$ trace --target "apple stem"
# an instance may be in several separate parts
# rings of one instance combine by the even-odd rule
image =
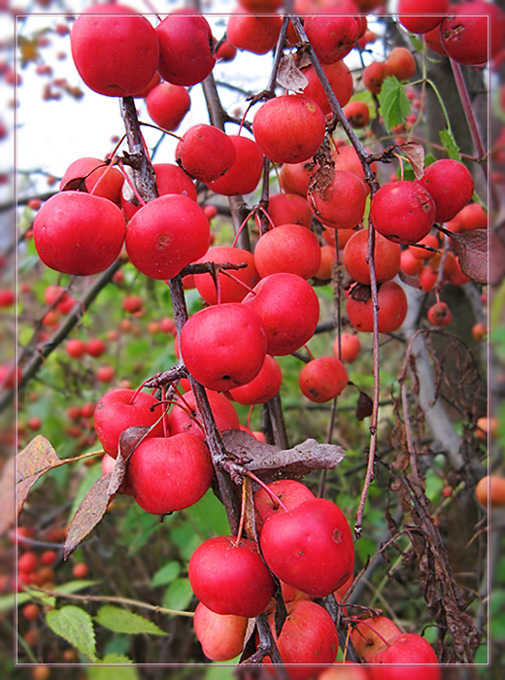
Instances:
[[[131,180],[128,174],[124,169],[123,162],[119,160],[119,167],[123,173],[127,183],[132,190],[135,196],[139,202],[141,206],[146,206],[146,201],[142,197],[138,191],[134,184]]]
[[[288,512],[288,508],[286,506],[276,494],[260,479],[256,475],[249,470],[246,475],[256,482],[266,491],[273,501],[275,507],[280,507],[286,512]]]
[[[311,362],[315,360],[314,356],[308,347],[307,344],[302,345],[308,354]]]
[[[248,429],[251,429],[250,424],[251,426],[251,418],[254,405],[251,405],[249,408],[247,420],[247,425]]]
[[[253,295],[257,295],[253,288],[251,288],[248,284],[241,280],[230,272],[226,270],[222,270],[223,275],[224,275],[235,281],[238,285],[239,284],[244,287],[247,291]]]
[[[374,634],[384,643],[387,648],[391,646],[388,640],[381,635],[373,626],[366,622],[366,620],[359,619],[356,617],[349,617],[349,621],[363,625],[373,631]],[[362,633],[360,633],[365,639],[367,637]]]
[[[245,519],[246,510],[247,488],[247,478],[243,476],[242,481],[241,508],[239,525],[238,529],[235,543],[235,547],[239,546],[242,535]]]
[[[168,425],[167,421],[168,415],[167,410],[165,407],[163,414],[162,422],[163,432],[164,437],[166,438],[169,436],[168,429]],[[164,401],[166,397],[166,386],[162,386],[161,391],[161,401]]]
[[[139,121],[139,125],[153,128],[176,139],[180,142],[182,142],[183,138],[175,133],[155,124]]]
[[[128,405],[132,405],[140,392],[153,378],[151,377],[142,382],[138,388],[135,391],[130,399],[128,403]]]
[[[247,224],[248,220],[255,214],[255,208],[253,208],[247,215],[241,224],[239,228],[236,233],[234,240],[232,244],[232,248],[236,247],[239,237],[242,231]]]

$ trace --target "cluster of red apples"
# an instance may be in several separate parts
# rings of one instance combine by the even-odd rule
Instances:
[[[470,202],[474,192],[472,175],[460,161],[435,161],[417,181],[390,181],[371,196],[361,161],[353,146],[341,145],[325,132],[330,105],[312,66],[303,69],[308,82],[303,94],[283,94],[269,99],[257,109],[252,125],[253,138],[229,134],[209,124],[193,125],[179,140],[174,164],[154,164],[158,196],[147,203],[123,191],[125,177],[118,159],[79,159],[68,168],[59,191],[40,208],[34,223],[34,243],[45,265],[70,275],[93,275],[105,270],[124,252],[139,272],[160,282],[174,278],[192,263],[238,264],[241,268],[194,275],[194,282],[206,306],[187,320],[178,339],[180,355],[191,376],[205,387],[218,431],[240,428],[233,401],[250,405],[268,402],[279,391],[283,377],[276,357],[299,351],[313,335],[319,320],[319,301],[309,280],[330,280],[337,247],[343,249],[343,263],[349,277],[347,318],[355,331],[373,331],[372,299],[362,293],[371,283],[367,254],[369,239],[373,236],[379,308],[379,332],[392,333],[401,326],[408,310],[404,289],[393,280],[400,271],[418,277],[422,289],[429,290],[437,283],[442,244],[432,230],[435,224],[450,223],[453,231],[487,227],[487,215],[480,205]],[[207,657],[218,660],[232,659],[243,650],[249,620],[266,611],[275,637],[273,575],[280,581],[288,615],[277,642],[284,663],[309,664],[288,672],[296,680],[314,676],[314,664],[333,664],[338,646],[336,627],[325,608],[313,600],[334,594],[340,602],[353,581],[354,549],[349,524],[336,504],[315,496],[300,483],[288,480],[262,487],[254,494],[260,543],[242,537],[220,536],[206,541],[192,555],[188,575],[199,604],[195,613],[194,628]],[[110,97],[144,97],[152,119],[165,130],[177,129],[192,103],[187,88],[205,80],[216,62],[212,32],[204,17],[182,11],[170,13],[156,28],[134,11],[117,4],[94,6],[77,19],[71,33],[72,55],[81,77],[92,90]],[[139,390],[117,389],[104,395],[95,409],[94,426],[104,450],[103,473],[111,472],[121,451],[121,433],[134,425],[148,430],[130,457],[120,492],[130,494],[146,512],[162,515],[192,506],[209,490],[214,471],[202,424],[195,417],[195,396],[189,387],[169,413],[158,399]],[[209,220],[197,201],[197,182],[223,197],[253,193],[260,180],[266,158],[280,166],[279,183],[283,193],[271,195],[265,216],[270,226],[262,230],[253,252],[227,246],[211,247]],[[359,10],[370,10],[370,3],[343,0],[334,16],[308,16],[303,26],[342,107],[347,106],[353,91],[352,75],[342,59],[367,33],[366,19]],[[434,652],[421,636],[402,633],[391,620],[359,622],[351,639],[361,659],[372,664],[366,675],[374,680],[400,677],[383,663],[437,664]],[[414,25],[409,14],[422,8],[400,0],[400,21],[408,30],[423,33],[438,31],[444,51],[460,63],[481,64],[487,61],[487,19],[467,20],[465,10],[475,13],[481,2],[469,2],[457,9],[458,32],[452,17],[429,18],[430,6]],[[344,362],[356,359],[360,343],[355,332],[335,340],[335,355],[310,359],[300,372],[300,388],[306,397],[317,402],[331,401],[349,382]],[[280,16],[257,16],[247,11],[253,3],[241,2],[245,10],[229,19],[226,38],[230,46],[264,55],[276,45],[281,25]],[[405,49],[387,58],[382,77],[364,77],[365,86],[377,93],[386,75],[408,80],[415,72],[415,61]],[[443,260],[444,276],[453,283],[466,281],[454,252],[446,252]],[[450,313],[439,300],[428,317],[435,325],[447,324]],[[345,111],[356,129],[369,122],[361,105]],[[438,680],[441,671],[435,666],[411,671],[415,678]],[[326,136],[332,157],[326,166],[317,154]],[[316,219],[327,243],[322,245],[312,228]],[[361,227],[369,205],[372,232]],[[263,3],[259,11],[278,10],[279,3]],[[288,44],[296,46],[298,38],[290,26]],[[471,57],[461,43],[468,40],[474,50]],[[318,181],[329,170],[331,182]]]

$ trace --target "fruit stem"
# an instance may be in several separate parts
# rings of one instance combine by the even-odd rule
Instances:
[[[132,190],[135,196],[139,202],[141,206],[146,206],[146,201],[144,200],[131,180],[128,174],[124,169],[123,162],[119,160],[119,167],[122,171],[127,183]]]
[[[246,508],[247,490],[247,478],[243,476],[242,481],[242,488],[241,507],[240,520],[235,543],[235,547],[239,546],[242,535],[245,519]]]
[[[241,280],[230,272],[226,270],[222,270],[222,274],[230,278],[238,284],[239,284],[244,287],[247,291],[253,295],[256,295],[256,291],[248,285],[248,284]]]
[[[128,405],[132,405],[134,402],[136,398],[141,391],[153,378],[151,377],[142,382],[140,386],[136,389],[128,403]]]
[[[167,410],[165,407],[163,414],[162,422],[163,432],[164,437],[166,438],[169,436],[168,433],[168,425],[167,421],[168,413],[167,415]],[[166,397],[166,386],[164,385],[161,389],[161,400],[164,401]]]
[[[255,208],[253,208],[247,215],[245,219],[244,219],[236,233],[234,240],[232,244],[232,248],[236,247],[239,237],[242,231],[247,224],[248,220],[255,214]]]
[[[160,126],[150,123],[139,121],[139,125],[153,128],[173,137],[179,141],[179,142],[183,142],[183,138],[175,133]]]
[[[274,502],[274,507],[280,507],[286,512],[288,512],[288,508],[286,506],[276,494],[260,479],[256,475],[249,470],[246,475],[259,484],[268,494]]]
[[[384,643],[387,648],[391,646],[387,639],[382,636],[373,626],[366,622],[366,620],[359,619],[356,617],[349,617],[349,620],[354,623],[358,623],[368,628]],[[358,631],[365,639],[366,637],[362,632]]]

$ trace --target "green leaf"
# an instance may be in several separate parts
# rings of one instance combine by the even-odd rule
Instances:
[[[188,578],[178,578],[168,587],[163,597],[162,606],[165,608],[182,611],[186,611],[193,597],[193,593]]]
[[[446,129],[439,132],[439,133],[442,144],[447,153],[449,158],[454,160],[461,161],[461,157],[460,150],[450,130]]]
[[[223,505],[217,498],[211,489],[199,500],[199,501],[183,511],[184,516],[190,517],[192,521],[202,535],[210,537],[214,535],[224,535],[229,533],[229,526],[225,510]]]
[[[101,582],[97,580],[83,580],[77,579],[57,586],[56,592],[63,594],[69,594],[76,593],[96,585]]]
[[[104,605],[99,610],[94,620],[104,627],[117,633],[138,634],[147,634],[165,636],[167,634],[153,622],[140,615],[123,608],[110,605]]]
[[[62,637],[86,656],[93,661],[96,661],[96,647],[95,636],[92,618],[87,612],[80,608],[73,605],[68,605],[58,609],[48,611],[46,615],[46,623],[53,632]]]
[[[417,52],[422,53],[424,48],[424,46],[423,41],[418,38],[414,35],[409,35],[409,38],[413,46]]]
[[[240,655],[236,657],[237,658],[226,662],[217,662],[211,663],[205,673],[204,680],[232,680],[236,675],[236,663],[240,660]]]
[[[181,570],[181,566],[179,562],[175,561],[171,561],[165,565],[155,573],[152,579],[151,583],[152,587],[155,587],[163,585],[167,585],[176,579],[179,575]]]
[[[98,665],[90,666],[87,670],[87,677],[91,680],[110,680],[111,676],[116,680],[138,680],[140,676],[137,669],[130,658],[124,655],[116,654],[108,654],[101,660],[97,661]],[[111,674],[110,665],[116,666]],[[125,664],[122,666],[117,666],[117,664]]]
[[[379,101],[384,124],[388,130],[392,130],[396,126],[405,122],[406,118],[410,111],[411,107],[410,101],[406,95],[404,87],[396,77],[392,76],[385,79],[383,83],[379,96]]]

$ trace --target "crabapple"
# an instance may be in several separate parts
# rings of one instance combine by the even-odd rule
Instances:
[[[282,375],[280,367],[278,363],[272,356],[267,354],[265,357],[263,365],[256,377],[249,382],[243,385],[229,390],[229,394],[233,400],[245,405],[249,405],[267,402],[277,394],[280,388],[282,381]]]
[[[159,44],[155,30],[148,20],[130,8],[119,4],[106,3],[101,5],[94,5],[84,10],[76,20],[73,26],[70,37],[72,56],[77,69],[87,86],[98,93],[109,96],[125,97],[134,94],[148,85],[157,68],[159,56]]]
[[[236,157],[234,162],[224,175],[206,184],[215,193],[228,196],[248,194],[254,191],[260,179],[263,169],[264,159],[263,154],[256,142],[246,137],[242,136],[229,135],[228,138],[235,148]]]
[[[98,273],[106,269],[116,260],[122,248],[126,231],[125,219],[117,206],[106,198],[76,191],[68,191],[54,195],[45,202],[35,217],[33,228],[35,246],[42,261],[49,267],[63,273],[85,276]]]
[[[282,20],[279,15],[263,16],[245,12],[230,15],[227,23],[226,32],[227,39],[232,46],[241,50],[245,50],[260,55],[265,54],[274,48],[277,42],[280,31]]]
[[[187,89],[181,86],[170,83],[160,83],[151,90],[146,98],[146,105],[149,115],[156,124],[167,130],[174,131],[178,128],[191,106],[191,99]]]
[[[306,199],[300,195],[295,193],[279,193],[270,195],[268,206],[268,214],[274,225],[279,226],[286,224],[298,224],[309,228],[311,227],[313,215]]]
[[[365,102],[359,101],[354,101],[344,106],[343,110],[346,117],[349,121],[352,127],[356,129],[361,129],[367,126],[370,121],[370,111],[368,106]]]
[[[158,70],[163,79],[173,84],[188,87],[202,81],[211,73],[216,61],[214,51],[212,31],[207,21],[204,17],[193,10],[179,9],[167,15],[155,29],[159,40],[159,57]]]
[[[344,58],[353,48],[358,37],[360,26],[357,21],[357,17],[338,15],[328,16],[323,15],[306,17],[304,25],[307,35],[317,56],[322,63],[331,64]]]
[[[267,339],[267,353],[274,355],[286,355],[293,352],[307,342],[314,333],[319,317],[319,302],[317,296],[309,283],[297,275],[288,273],[278,273],[263,278],[245,298],[241,304],[251,306],[260,316]]]
[[[336,261],[336,248],[331,245],[323,245],[320,249],[321,262],[319,268],[315,274],[315,278],[321,280],[330,280],[332,277],[332,271],[333,265]]]
[[[398,8],[399,20],[402,25],[409,31],[413,33],[424,34],[438,27],[448,12],[449,8],[449,0],[399,0]]]
[[[462,208],[456,217],[461,231],[472,231],[476,229],[484,229],[488,227],[488,213],[479,203],[470,203]]]
[[[436,256],[438,252],[433,252],[441,248],[437,237],[433,234],[429,234],[415,244],[408,247],[408,252],[410,252],[413,257],[421,261],[426,260],[430,260]],[[428,246],[431,250],[421,247],[423,246]]]
[[[433,225],[435,217],[435,202],[426,189],[416,182],[408,181],[398,181],[393,183],[385,184],[377,191],[372,200],[370,214],[373,226],[380,234],[393,241],[403,244],[415,244],[429,233]]]
[[[97,378],[100,382],[108,383],[112,381],[115,375],[115,371],[113,367],[109,365],[105,365],[100,367],[99,367],[96,374]]]
[[[244,645],[248,622],[247,618],[239,616],[217,614],[199,601],[194,613],[193,624],[196,636],[202,646],[202,650],[206,657],[214,661],[224,661],[232,659],[241,653]]]
[[[228,246],[217,246],[210,248],[206,254],[196,262],[202,263],[207,262],[221,263],[248,264],[243,268],[229,271],[235,278],[231,278],[221,271],[217,275],[218,285],[220,289],[220,302],[241,302],[247,294],[249,288],[253,287],[261,280],[256,268],[253,254],[245,250]],[[196,275],[195,280],[198,291],[204,300],[211,305],[215,305],[218,300],[216,285],[210,273]],[[236,278],[244,284],[239,283]]]
[[[285,512],[279,512],[269,517],[265,522],[261,531],[260,542],[263,556],[267,565],[276,576],[289,585],[312,596],[323,597],[334,591],[347,580],[353,571],[354,561],[354,547],[351,531],[348,523],[340,508],[330,501],[322,498],[316,498],[304,502]]]
[[[411,52],[406,47],[395,47],[388,56],[385,63],[388,70],[389,75],[394,76],[401,81],[410,79],[415,74],[417,67],[415,60]]]
[[[267,342],[261,319],[257,312],[249,306],[232,302],[208,307],[199,311],[188,319],[180,334],[180,348],[185,364],[192,376],[207,388],[218,391],[223,391],[249,383],[260,371],[265,358]]]
[[[378,329],[380,333],[391,333],[398,329],[404,321],[407,311],[408,304],[406,296],[402,288],[396,283],[392,281],[384,282],[379,288],[378,293]],[[347,312],[351,325],[358,330],[364,332],[373,332],[373,310],[371,294],[367,300],[353,298],[352,291],[347,300]]]
[[[131,389],[115,389],[103,395],[96,405],[94,413],[94,425],[98,438],[106,453],[116,459],[118,452],[118,446],[121,433],[126,429],[133,426],[154,427],[145,437],[163,437],[163,428],[161,422],[157,423],[160,413],[153,408],[159,403],[153,396],[140,392],[135,395],[135,391]]]
[[[379,94],[381,90],[383,82],[389,75],[388,66],[383,62],[374,61],[363,69],[362,79],[365,87],[374,94]]]
[[[197,502],[209,489],[213,473],[213,466],[207,445],[199,438],[191,434],[180,433],[169,437],[154,437],[146,439],[137,446],[128,462],[127,479],[129,493],[147,513],[162,515],[186,508]]]
[[[203,255],[209,247],[210,237],[209,223],[202,210],[191,198],[181,194],[167,194],[151,201],[137,211],[130,220],[125,243],[128,254],[134,266],[147,276],[156,279],[169,279],[177,275],[183,268]]]
[[[106,345],[104,341],[98,338],[93,338],[86,343],[86,351],[91,357],[98,358],[103,355],[106,351]]]
[[[432,305],[429,309],[427,315],[429,320],[433,325],[440,326],[445,326],[449,324],[452,320],[452,314],[448,306],[445,302],[439,302]]]
[[[462,3],[452,9],[442,22],[440,28],[441,42],[448,56],[463,65],[481,65],[485,63],[502,49],[504,38],[504,21],[502,9],[479,0],[472,0]],[[490,44],[488,40],[488,25],[490,30]]]
[[[121,191],[124,181],[124,177],[120,170],[114,167],[110,167],[105,161],[92,157],[84,157],[78,159],[70,164],[64,174],[60,182],[60,191],[63,191],[67,184],[80,178],[84,178],[84,183],[86,190],[94,195],[107,198],[115,203],[120,203],[121,195]]]
[[[352,95],[354,86],[352,74],[348,66],[342,61],[337,61],[331,64],[321,64],[323,70],[330,84],[331,88],[341,107],[344,107],[349,101]],[[311,65],[301,71],[309,81],[303,91],[304,95],[317,103],[324,115],[331,114],[331,107],[327,96],[313,66]]]
[[[396,637],[401,634],[401,631],[392,620],[384,616],[373,616],[356,623],[351,633],[351,642],[357,654],[365,663],[369,663],[374,655],[384,648],[385,648],[389,640]]]
[[[70,357],[75,358],[79,358],[86,354],[86,344],[82,340],[78,339],[71,339],[67,341],[65,348],[67,352]]]
[[[342,333],[340,337],[340,353],[339,350],[338,336],[333,343],[333,349],[335,356],[343,362],[353,363],[361,350],[361,343],[357,334],[351,333]]]
[[[202,439],[206,437],[203,428],[196,419],[197,414],[195,410],[196,406],[195,397],[193,391],[188,391],[181,397],[177,401],[169,416],[169,428],[172,435],[182,432],[190,433]],[[218,431],[224,431],[230,429],[238,429],[239,425],[239,421],[237,413],[232,403],[223,395],[214,391],[206,390],[206,392],[212,414]]]
[[[288,272],[298,275],[304,279],[312,278],[320,268],[321,254],[319,243],[314,233],[305,227],[297,224],[283,224],[263,234],[257,242],[254,252],[254,260],[259,275],[263,278],[269,275],[281,272]]]
[[[327,402],[337,396],[344,388],[348,382],[348,377],[347,372],[341,360],[333,356],[326,356],[317,358],[304,365],[299,375],[299,385],[302,392],[306,397],[312,401],[319,403]]]
[[[436,655],[431,646],[422,636],[412,633],[404,633],[388,640],[388,645],[371,658],[369,670],[371,680],[401,680],[405,679],[406,667],[410,680],[441,680],[441,672]],[[382,664],[388,664],[383,669]],[[414,664],[423,664],[418,666]],[[430,666],[423,665],[430,664]]]
[[[435,222],[447,222],[455,217],[460,210],[471,200],[474,192],[474,184],[472,176],[467,168],[458,161],[450,159],[440,159],[427,167],[422,178],[416,181],[429,192],[435,203]]]
[[[211,125],[199,124],[190,128],[183,136],[176,149],[176,155],[177,161],[189,175],[206,184],[219,179],[232,167],[236,160],[236,153],[235,146],[228,136],[220,129]]]
[[[336,170],[331,184],[323,188],[319,188],[317,184],[309,189],[308,194],[309,205],[317,218],[326,226],[330,226],[339,229],[351,229],[357,226],[362,220],[368,191],[364,182],[357,177],[354,173],[347,170]]]
[[[239,539],[231,536],[217,536],[202,543],[194,552],[189,562],[188,577],[195,596],[216,614],[241,616],[250,618],[258,616],[266,607],[274,591],[274,582],[253,540]]]
[[[491,507],[502,507],[505,503],[505,478],[497,474],[483,476],[476,485],[475,492],[476,497],[480,504],[485,507],[490,503]]]
[[[368,241],[369,233],[367,228],[354,233],[345,246],[343,254],[344,266],[351,277],[360,284],[370,284],[370,270],[367,261]],[[377,282],[382,282],[393,279],[397,274],[400,268],[401,256],[401,249],[400,245],[392,242],[377,233],[375,234],[374,255],[375,270]]]
[[[307,160],[312,157],[319,148],[323,140],[325,131],[325,121],[323,113],[317,104],[310,98],[300,95],[283,95],[271,99],[264,103],[256,113],[253,122],[253,131],[256,141],[264,154],[273,162],[284,163],[296,163]]]
[[[273,635],[286,668],[287,674],[290,680],[307,680],[313,677],[322,664],[331,664],[335,659],[338,647],[338,640],[336,628],[331,617],[323,607],[309,600],[298,599],[287,604],[287,616],[279,636],[275,632],[275,614],[270,614],[269,621]],[[270,656],[266,656],[263,661],[266,665],[271,662]]]
[[[310,168],[310,164],[304,161],[299,163],[286,163],[281,166],[279,173],[279,183],[282,190],[287,194],[297,194],[305,198],[307,195],[310,178],[313,171]]]
[[[268,489],[278,498],[282,505],[273,499],[272,495],[268,493],[264,487],[260,487],[254,494],[254,502],[255,508],[260,517],[263,524],[271,515],[284,513],[285,509],[290,510],[295,507],[308,500],[315,498],[313,492],[306,486],[299,481],[288,479],[281,479],[268,484]]]

